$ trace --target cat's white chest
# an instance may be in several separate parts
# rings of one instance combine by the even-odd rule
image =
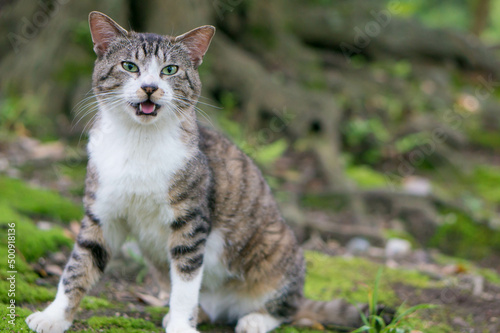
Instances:
[[[174,220],[174,213],[168,202],[168,191],[172,177],[176,172],[184,167],[189,154],[189,150],[180,138],[178,128],[174,126],[160,131],[154,128],[126,129],[111,126],[97,133],[92,133],[89,145],[90,158],[95,166],[99,179],[99,186],[96,195],[96,201],[93,207],[94,212],[101,220],[105,237],[112,249],[119,247],[129,233],[140,241],[147,240],[155,250],[165,250],[170,228],[167,226]]]

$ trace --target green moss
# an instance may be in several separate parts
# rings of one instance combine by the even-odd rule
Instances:
[[[161,322],[164,316],[168,313],[169,309],[168,307],[158,306],[149,306],[145,308],[145,312],[149,314],[151,316],[151,320],[153,321],[157,321]]]
[[[80,305],[81,308],[87,310],[96,310],[106,308],[111,308],[115,306],[116,305],[114,305],[108,301],[102,298],[95,297],[89,296],[85,296]]]
[[[347,168],[345,172],[348,177],[355,181],[358,186],[362,188],[379,188],[387,186],[387,180],[385,176],[369,167],[364,165],[357,166],[351,166]]]
[[[272,332],[277,333],[300,333],[304,332],[311,333],[321,333],[325,331],[321,331],[305,328],[299,328],[285,325],[280,327],[279,328],[272,331]]]
[[[427,333],[455,333],[456,329],[452,327],[448,324],[449,320],[447,311],[446,307],[439,306],[432,309],[424,310],[419,311],[409,317],[404,319],[402,323],[406,327],[410,327],[414,330],[418,332],[419,331]]]
[[[275,49],[278,44],[277,36],[274,34],[270,33],[269,29],[269,25],[259,24],[256,23],[249,27],[249,31],[252,38],[253,38],[257,41],[260,42],[268,48],[271,49]]]
[[[493,230],[485,225],[481,225],[475,222],[468,216],[462,212],[447,209],[442,211],[445,221],[438,229],[430,241],[429,245],[440,249],[445,253],[469,259],[480,259],[490,254],[492,250],[500,251],[500,232]]]
[[[24,320],[27,316],[31,314],[30,310],[18,307],[16,307],[15,312],[16,317],[14,319],[13,325],[8,321],[12,319],[9,316],[10,313],[7,307],[9,303],[0,303],[0,332],[28,332],[29,330]]]
[[[479,195],[488,201],[496,204],[500,204],[500,186],[497,185],[500,184],[500,168],[498,167],[486,165],[478,165],[475,169],[471,177],[470,182],[475,189]]]
[[[500,138],[500,133],[496,132],[490,132],[486,130],[483,127],[479,130],[469,134],[468,138],[470,139],[472,143],[488,148],[496,150],[498,150],[499,146]]]
[[[288,146],[288,142],[284,139],[280,139],[271,143],[264,145],[257,150],[256,151],[253,157],[259,165],[265,166],[273,164],[286,150]]]
[[[14,234],[10,230],[14,229],[16,252],[15,263],[13,267],[9,267],[7,260],[0,261],[0,290],[9,290],[9,282],[5,279],[10,275],[7,271],[16,271],[16,282],[15,299],[17,304],[36,303],[51,301],[55,295],[55,289],[39,286],[34,283],[38,276],[27,263],[36,260],[50,251],[56,252],[63,246],[71,247],[73,241],[65,235],[63,229],[59,227],[55,227],[49,230],[39,230],[35,224],[28,216],[41,215],[60,220],[71,219],[81,216],[81,209],[68,200],[61,197],[54,192],[31,188],[18,180],[0,177],[0,187],[2,191],[0,195],[0,251],[7,254],[8,244],[8,235]],[[7,303],[11,300],[8,293],[1,293],[0,302]],[[13,228],[12,223],[16,224]]]
[[[305,285],[305,296],[317,300],[330,300],[334,298],[344,298],[351,302],[367,302],[367,294],[369,289],[373,284],[376,273],[381,265],[374,263],[362,258],[354,258],[332,257],[316,252],[306,252],[307,268],[307,273]],[[416,271],[385,269],[380,286],[380,302],[389,305],[393,306],[401,302],[396,296],[391,285],[397,283],[402,283],[419,288],[423,288],[430,287],[432,284],[429,277]]]
[[[29,283],[24,280],[23,275],[16,274],[15,291],[15,299],[17,303],[37,303],[51,301],[55,298],[55,291],[53,288],[49,289]],[[6,280],[0,280],[0,290],[5,291],[9,290],[9,282]],[[5,303],[9,302],[10,298],[7,292],[2,292],[0,295],[0,302]]]
[[[86,322],[91,329],[91,330],[83,332],[95,332],[95,330],[103,331],[110,333],[127,333],[150,332],[163,332],[164,330],[156,326],[152,323],[143,319],[132,318],[116,317],[96,317],[98,316],[89,318]]]
[[[334,212],[343,210],[348,204],[348,200],[345,195],[327,194],[318,194],[320,195],[312,194],[306,194],[301,198],[300,202],[302,207],[324,210],[334,211]]]
[[[7,224],[15,222],[15,228],[16,240],[15,244],[17,249],[28,262],[36,260],[47,252],[56,251],[63,246],[72,247],[73,241],[64,234],[63,229],[59,227],[55,227],[49,230],[41,230],[28,218],[16,212],[0,200],[0,226],[4,226],[0,231],[1,236],[0,243],[0,247],[7,247]],[[15,264],[19,264],[20,260]],[[0,263],[1,268],[2,263]]]
[[[7,202],[9,206],[30,215],[36,215],[67,222],[81,218],[82,214],[82,208],[71,201],[58,195],[56,192],[42,189],[38,189],[28,186],[20,180],[4,177],[0,177],[0,187],[2,190],[0,193],[0,202]]]

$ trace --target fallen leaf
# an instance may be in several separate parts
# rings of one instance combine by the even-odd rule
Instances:
[[[135,294],[138,299],[146,304],[153,306],[164,306],[168,305],[168,303],[164,301],[159,299],[156,297],[152,295],[145,294],[136,292]]]
[[[49,265],[45,266],[45,271],[49,274],[53,275],[60,276],[62,275],[63,271],[61,267],[57,265]]]

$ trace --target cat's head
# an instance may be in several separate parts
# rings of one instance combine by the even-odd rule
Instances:
[[[89,21],[95,53],[97,54],[93,76],[93,86],[94,92],[99,102],[99,108],[101,112],[115,113],[142,124],[151,124],[163,118],[179,117],[183,115],[183,110],[195,104],[201,91],[201,85],[197,70],[215,32],[215,28],[211,26],[203,26],[176,37],[145,33],[128,32],[107,16],[98,12],[90,12]]]

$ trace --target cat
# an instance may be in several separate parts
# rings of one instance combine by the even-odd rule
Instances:
[[[96,58],[93,76],[93,90],[98,102],[98,119],[90,131],[84,201],[85,213],[73,251],[59,282],[56,298],[44,311],[31,314],[25,321],[33,331],[57,333],[66,331],[71,325],[81,299],[103,273],[112,253],[116,253],[129,235],[136,238],[141,250],[166,280],[171,281],[170,308],[162,323],[168,333],[195,333],[198,321],[233,323],[237,333],[262,333],[270,331],[284,323],[301,320],[355,326],[361,324],[359,310],[367,312],[367,304],[359,308],[341,300],[317,303],[303,297],[305,266],[303,254],[291,229],[284,222],[268,185],[252,160],[220,133],[197,124],[196,104],[201,91],[201,84],[197,69],[201,64],[216,29],[211,26],[202,26],[176,37],[126,31],[109,17],[99,12],[91,12],[89,22]]]

